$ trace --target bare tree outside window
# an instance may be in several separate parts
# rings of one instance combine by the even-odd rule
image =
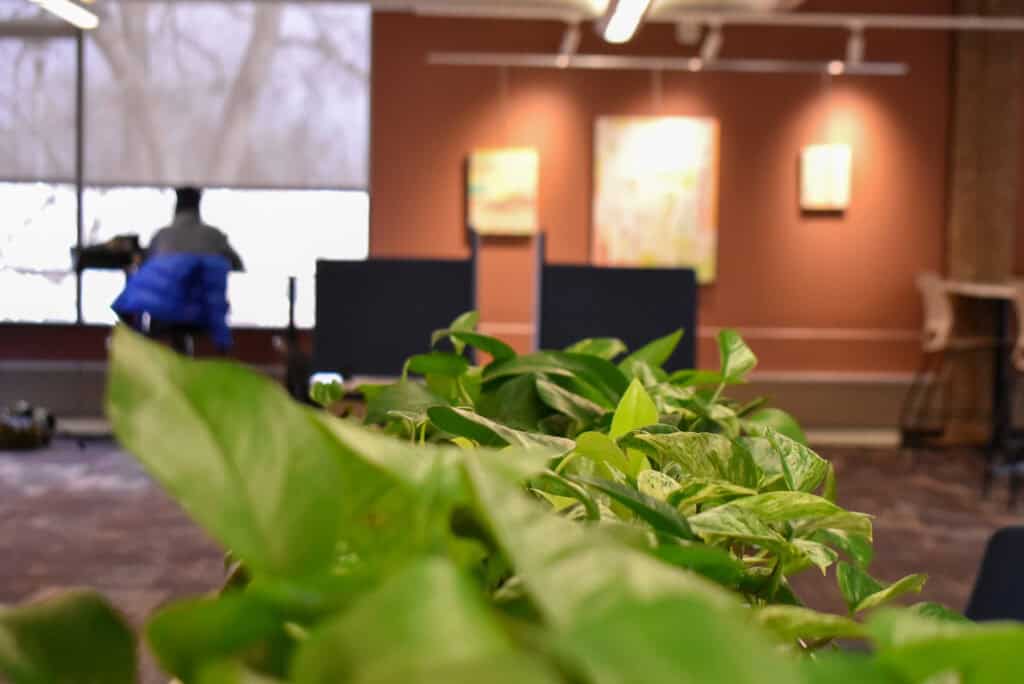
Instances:
[[[276,187],[365,187],[367,183],[369,40],[369,8],[361,6],[294,3],[125,2],[96,5],[101,13],[100,28],[90,34],[86,56],[88,152],[85,171],[89,184],[170,185],[187,182],[219,186]]]

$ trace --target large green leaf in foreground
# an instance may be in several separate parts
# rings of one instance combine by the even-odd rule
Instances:
[[[130,628],[105,600],[92,592],[76,591],[53,598],[15,608],[0,608],[0,680],[16,684],[134,684],[136,676],[135,638]]]
[[[339,448],[309,410],[294,402],[285,392],[262,377],[221,361],[188,361],[121,327],[114,334],[106,410],[119,440],[199,523],[253,568],[271,574],[297,576],[316,573],[332,564],[344,524],[363,512],[366,500],[376,496],[389,485],[377,472],[356,460],[339,458]]]
[[[762,633],[745,624],[745,610],[733,596],[699,576],[672,567],[593,530],[547,513],[500,475],[500,461],[487,455],[467,461],[466,468],[476,499],[475,507],[501,548],[515,564],[529,596],[559,633],[555,640],[559,650],[568,655],[587,681],[597,684],[622,684],[641,681],[651,684],[705,683],[752,684],[778,684],[799,681],[793,664],[771,650]]]
[[[448,561],[436,557],[420,561],[391,578],[371,594],[362,598],[352,610],[318,628],[299,652],[293,679],[300,684],[333,684],[337,682],[383,682],[466,681],[455,673],[490,672],[482,681],[551,683],[559,680],[540,660],[530,660],[516,649],[477,587]]]

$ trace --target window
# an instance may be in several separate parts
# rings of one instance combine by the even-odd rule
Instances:
[[[82,241],[97,244],[117,235],[136,234],[144,244],[173,217],[173,186],[187,183],[204,187],[203,220],[224,230],[246,263],[247,272],[230,277],[233,324],[283,326],[287,317],[287,277],[298,276],[297,322],[313,325],[313,272],[316,258],[365,258],[368,251],[368,193],[370,10],[367,5],[287,2],[201,2],[144,2],[96,4],[100,28],[85,35],[84,53]],[[35,39],[0,39],[0,176],[3,207],[17,194],[23,211],[0,215],[0,276],[3,292],[28,291],[43,304],[16,305],[0,294],[0,320],[75,320],[75,283],[69,256],[78,234],[74,179],[76,137],[75,80],[78,69],[72,38]],[[88,323],[111,323],[110,304],[125,282],[119,272],[87,271],[81,277],[81,317]],[[38,15],[34,6],[0,0],[0,20]]]
[[[74,322],[76,315],[75,277],[71,270],[71,249],[77,242],[77,212],[74,186],[70,184],[74,176],[75,125],[74,77],[75,45],[70,39],[42,39],[30,41],[0,37],[0,321]],[[23,18],[10,4],[0,4],[0,11],[11,11],[4,16]],[[18,4],[36,10],[29,3]]]
[[[0,321],[74,322],[76,318],[75,278],[71,272],[71,249],[76,243],[76,207],[74,186],[63,184],[26,183],[0,183],[0,313]]]
[[[246,274],[232,274],[229,288],[232,310],[231,321],[239,325],[284,325],[287,321],[287,285],[289,276],[297,276],[296,324],[303,327],[313,326],[315,316],[314,275],[316,259],[366,259],[369,251],[369,201],[366,192],[338,191],[270,191],[218,189],[205,192],[202,206],[203,220],[225,231],[245,262]]]

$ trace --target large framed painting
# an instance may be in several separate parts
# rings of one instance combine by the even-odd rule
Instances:
[[[476,150],[470,155],[468,173],[468,222],[471,229],[478,233],[486,235],[531,235],[539,231],[538,205],[539,157],[536,150],[531,148],[497,148]]]
[[[592,261],[599,265],[655,267],[693,267],[700,283],[709,283],[715,279],[716,260],[719,153],[719,124],[713,118],[675,117],[599,117],[595,130],[595,185],[593,219]]]

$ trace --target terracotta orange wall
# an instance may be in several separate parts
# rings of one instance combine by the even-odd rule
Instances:
[[[868,59],[902,61],[911,65],[909,77],[890,78],[664,73],[658,100],[649,72],[552,70],[430,66],[426,62],[429,51],[554,51],[564,28],[556,23],[445,19],[379,12],[374,18],[371,255],[465,257],[469,252],[464,213],[464,165],[467,154],[476,147],[522,145],[538,147],[541,158],[540,221],[547,234],[549,261],[588,262],[591,218],[593,124],[600,115],[694,115],[717,117],[721,126],[718,280],[701,291],[701,364],[716,363],[712,336],[718,326],[738,327],[748,335],[766,370],[904,372],[916,367],[920,310],[912,279],[917,271],[941,267],[945,213],[951,39],[941,32],[869,32]],[[484,328],[528,349],[533,311],[533,243],[529,240],[485,242],[478,290]],[[803,216],[798,209],[798,156],[802,145],[820,142],[849,142],[854,152],[852,207],[842,216]],[[727,28],[723,56],[831,59],[843,54],[845,33],[834,30]],[[675,43],[672,26],[648,25],[626,50],[635,54],[682,55],[694,52]],[[905,0],[900,12],[949,12],[949,1]],[[591,31],[585,30],[581,52],[609,51]],[[857,11],[891,11],[890,2],[857,2]],[[849,3],[809,2],[806,9],[828,11]]]

